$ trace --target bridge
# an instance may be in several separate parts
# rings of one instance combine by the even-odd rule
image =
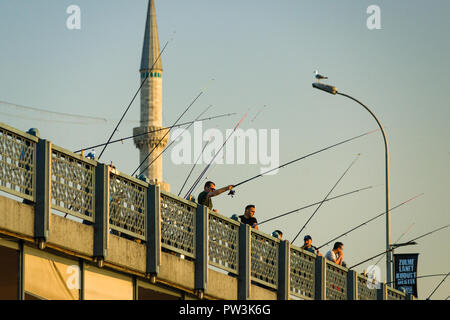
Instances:
[[[78,300],[101,299],[150,299],[297,300],[412,300],[416,298],[382,283],[375,289],[367,277],[269,235],[214,212],[203,206],[164,191],[160,187],[124,174],[112,166],[92,160],[55,145],[48,141],[0,123],[0,280],[0,299],[67,299]]]

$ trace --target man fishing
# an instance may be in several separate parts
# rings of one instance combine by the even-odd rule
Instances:
[[[301,248],[305,250],[315,254],[319,256],[323,256],[322,255],[318,249],[314,246],[312,244],[312,238],[310,235],[306,235],[304,238],[304,244]]]
[[[257,230],[258,230],[258,227],[257,220],[254,216],[255,212],[255,206],[256,205],[250,204],[245,207],[244,215],[239,216],[241,224],[242,223],[250,225],[253,228]]]
[[[344,266],[345,266],[343,260],[343,243],[341,242],[336,242],[334,245],[332,250],[328,251],[326,255],[325,254],[325,258],[339,265]]]
[[[225,187],[216,190],[215,187],[215,183],[211,181],[207,181],[204,186],[204,191],[201,192],[198,196],[198,203],[207,207],[213,211],[217,213],[218,211],[215,209],[213,209],[213,204],[211,198],[233,189],[233,185],[229,185]]]

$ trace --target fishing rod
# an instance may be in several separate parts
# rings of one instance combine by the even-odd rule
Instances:
[[[254,121],[263,110],[263,109],[267,107],[265,104],[256,114],[252,120],[250,121],[253,122]]]
[[[405,243],[399,244],[395,244],[389,245],[392,247],[391,248],[383,252],[365,260],[348,268],[349,269],[351,269],[362,264],[375,258],[381,255],[383,255],[387,253],[392,251],[401,246],[412,245],[417,243],[415,241],[431,234],[446,228],[450,226],[450,224],[447,225],[439,228],[422,235],[411,240]]]
[[[26,110],[27,111],[35,111],[41,113],[45,113],[49,114],[78,119],[83,119],[90,120],[94,121],[107,122],[107,119],[98,117],[81,115],[77,114],[66,113],[53,111],[48,110],[39,108],[20,105],[4,101],[0,101],[0,105],[6,105],[17,108]]]
[[[263,110],[263,109],[267,107],[265,104],[256,114],[252,120],[251,121],[251,122],[255,121],[257,117]],[[197,185],[191,192],[191,194],[194,193],[200,184],[199,181]],[[209,171],[211,172],[213,169],[217,164],[218,163],[214,163],[210,169]],[[192,173],[192,171],[195,166],[195,163],[193,167],[191,170]],[[232,194],[231,189],[229,194],[233,195]],[[205,180],[209,179],[207,178],[209,177],[205,177]],[[209,142],[205,145],[204,150],[206,147],[206,146]],[[248,112],[250,110],[249,108]],[[188,177],[190,175],[189,173]],[[201,155],[203,152],[202,150],[202,152]],[[181,194],[181,189],[180,192]],[[184,189],[184,186],[183,187]]]
[[[444,278],[433,291],[426,300],[430,300],[431,297],[440,286],[444,283],[448,276],[449,276],[450,272],[449,273],[448,272]]]
[[[319,249],[327,245],[341,237],[342,237],[361,227],[374,220],[386,214],[387,211],[385,211],[368,220],[349,230],[330,240],[322,245],[318,247]],[[392,211],[413,200],[423,195],[425,193],[421,193],[395,206],[388,210]]]
[[[227,142],[241,124],[247,115],[248,111],[246,111],[242,118],[239,121],[236,125],[233,130],[230,134],[226,139],[220,148],[216,153],[214,156],[196,180],[187,193],[184,198],[189,200],[189,197],[194,190],[195,188],[201,180],[201,179],[210,167],[212,163],[223,148]]]
[[[248,111],[248,109],[240,120],[236,125],[233,130],[224,142],[220,148],[208,164],[203,170],[199,176],[195,181],[194,183],[188,191],[186,195],[185,194],[185,199],[189,199],[191,195],[198,185],[204,175],[208,170],[211,166],[212,163],[223,148],[227,142],[241,124],[247,115]]]
[[[299,211],[309,208],[316,205],[320,204],[323,200],[318,202],[287,212],[282,214],[263,221],[258,223],[258,225],[280,218]],[[375,187],[373,186],[370,186],[366,187],[355,190],[345,193],[341,194],[337,196],[326,199],[325,201],[329,201],[348,195],[355,193],[373,188]]]
[[[254,117],[251,121],[252,122],[254,122],[259,114],[263,111],[263,109],[267,107],[265,104],[259,111],[258,109],[258,111]],[[210,174],[214,169],[217,164],[217,162],[212,165],[212,166],[209,170]],[[194,189],[191,194],[194,193],[195,193],[196,189],[200,186],[200,182]],[[208,176],[207,178],[206,176],[204,180],[208,180]],[[250,108],[248,111],[249,111],[252,109]]]
[[[340,145],[351,141],[356,139],[373,133],[379,130],[380,129],[376,129],[359,135],[342,141],[332,145],[316,151],[301,157],[295,159],[281,165],[259,174],[245,180],[233,185],[233,189],[239,186],[249,182],[273,171],[280,169],[296,162],[302,160],[311,156],[327,150]],[[229,195],[234,195],[236,191],[232,190],[231,189]]]
[[[181,193],[190,177],[193,171],[201,157],[202,157],[203,153],[207,146],[211,141],[211,137],[210,137],[203,147],[199,155],[194,163],[194,164],[191,169],[182,186],[178,194],[179,197]]]
[[[415,223],[412,223],[406,230],[406,231],[402,233],[399,237],[394,243],[398,243],[401,238],[412,228],[412,225],[413,227]],[[375,263],[375,266],[377,266],[379,262],[383,259],[383,256],[381,256],[379,260]]]
[[[291,243],[294,243],[297,238],[305,228],[309,222],[317,212],[325,201],[326,201],[329,196],[335,188],[343,178],[346,174],[359,158],[359,153],[356,158],[355,158],[344,172],[337,181],[325,197],[320,203],[318,207],[315,209],[313,213],[306,222],[294,238]]]
[[[98,158],[99,161],[101,157],[113,136],[117,130],[118,127],[122,121],[128,111],[144,84],[147,80],[151,72],[149,72],[141,83],[141,84],[133,97],[125,111],[114,129],[107,142],[104,146]],[[155,60],[150,69],[150,71],[152,71],[154,66],[160,58],[161,56],[168,44],[172,39],[169,39],[166,43],[156,59]]]
[[[159,153],[157,157],[156,157],[142,170],[141,174],[148,168],[173,144],[178,138],[179,137],[191,127],[194,122],[199,121],[197,120],[213,106],[211,105],[209,105],[205,110],[200,113],[194,121],[190,124],[175,138]]]
[[[178,122],[184,115],[192,106],[206,90],[206,89],[211,82],[215,80],[213,79],[212,79],[205,88],[203,88],[200,92],[193,100],[178,118],[174,123],[172,126],[176,125]],[[158,142],[143,160],[132,174],[133,177],[135,173],[136,173],[143,164],[150,156],[153,152],[161,143],[165,137],[169,134],[170,130],[171,129],[169,129]]]
[[[217,166],[217,162],[213,163],[215,164],[212,164],[210,168],[208,169],[209,173],[210,175],[213,170],[214,172],[214,168]],[[201,185],[200,180],[197,185],[194,189],[193,191],[192,189],[191,195],[197,193],[196,191]],[[207,181],[209,179],[208,176],[204,176],[206,177],[202,180]]]
[[[124,141],[136,137],[148,134],[170,129],[179,127],[193,123],[196,121],[206,121],[216,119],[218,118],[231,116],[237,114],[235,113],[226,113],[228,114],[224,114],[208,117],[206,117],[201,119],[190,121],[175,125],[176,126],[164,127],[142,133],[136,134],[131,136],[120,138],[119,139],[110,141],[109,144],[111,144]],[[87,150],[102,146],[103,146],[107,143],[104,143],[100,144],[88,147],[74,151],[74,153],[76,153]]]

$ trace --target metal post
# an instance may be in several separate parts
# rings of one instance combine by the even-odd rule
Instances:
[[[386,266],[387,284],[388,282],[390,286],[392,282],[392,256],[393,252],[389,252],[390,246],[390,213],[389,180],[389,154],[387,138],[383,127],[378,119],[372,111],[366,106],[358,100],[346,94],[337,91],[336,87],[330,85],[319,83],[313,83],[313,87],[324,91],[334,95],[338,94],[346,97],[356,102],[366,109],[376,121],[378,125],[381,130],[383,136],[385,147],[385,182],[386,204]]]
[[[38,242],[40,249],[44,249],[46,240],[48,240],[50,223],[51,203],[51,151],[52,149],[50,141],[40,139],[37,145],[36,170],[36,198],[35,213],[34,236]]]
[[[279,245],[278,277],[278,281],[277,300],[289,300],[290,288],[290,243],[286,240],[282,240]]]
[[[238,300],[248,300],[250,297],[251,275],[250,271],[251,265],[251,235],[250,226],[246,224],[241,224],[239,227],[239,253],[238,264],[239,268],[238,281]]]
[[[324,257],[318,256],[317,255],[315,262],[315,300],[326,300],[326,261]]]
[[[80,277],[79,282],[80,280],[79,298],[79,300],[85,300],[85,263],[81,258],[79,261]]]
[[[161,206],[160,203],[160,185],[149,185],[147,192],[147,214],[146,237],[146,246],[147,250],[146,255],[146,274],[154,277],[158,275],[160,271],[161,257],[161,227],[160,220],[161,222],[160,210]]]
[[[338,94],[346,97],[356,102],[366,109],[372,116],[376,121],[382,133],[384,141],[385,149],[385,191],[386,213],[386,251],[388,251],[386,255],[386,274],[387,278],[386,282],[391,286],[392,280],[392,256],[393,252],[389,252],[390,246],[390,211],[389,182],[389,151],[387,138],[383,127],[378,119],[372,111],[366,106],[362,103],[356,99],[344,93],[336,92]]]
[[[18,269],[17,294],[17,299],[20,300],[25,300],[25,283],[24,274],[25,276],[24,267],[24,242],[23,240],[19,240],[18,245]]]
[[[131,299],[135,300],[139,300],[138,287],[138,280],[136,276],[133,276],[132,280],[133,290],[133,298]]]
[[[202,205],[198,205],[196,211],[196,227],[195,231],[196,235],[195,246],[196,247],[195,252],[195,290],[199,292],[205,292],[207,284],[208,262],[208,214],[207,207]]]
[[[95,212],[94,235],[94,250],[93,254],[99,261],[98,265],[102,267],[102,263],[107,255],[109,228],[109,204],[110,200],[109,185],[109,166],[99,163],[96,168],[95,173],[95,179],[96,183],[95,188]]]

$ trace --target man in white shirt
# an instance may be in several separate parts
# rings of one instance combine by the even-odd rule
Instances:
[[[327,252],[325,256],[325,258],[339,265],[342,265],[343,261],[343,243],[339,242],[336,242],[334,245],[333,249]]]

